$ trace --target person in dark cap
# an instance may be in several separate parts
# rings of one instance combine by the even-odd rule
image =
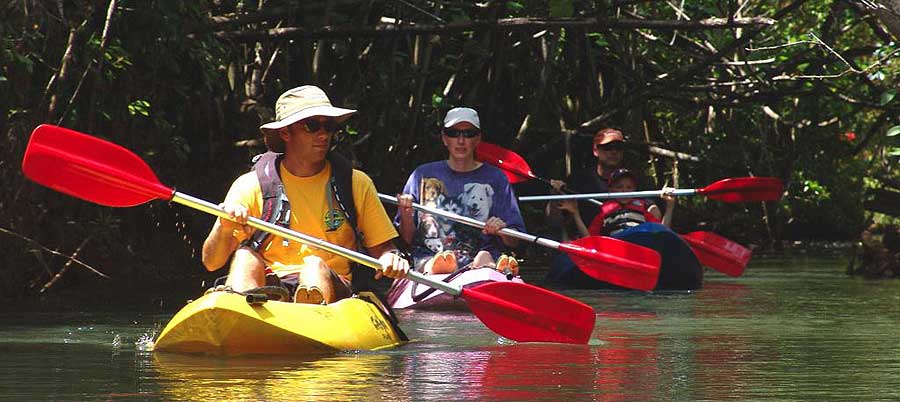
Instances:
[[[551,185],[559,192],[567,191],[577,193],[602,193],[609,192],[609,179],[611,173],[623,167],[626,142],[623,134],[620,130],[612,128],[604,128],[599,130],[594,134],[592,144],[592,153],[596,159],[596,163],[572,173],[565,181],[557,180],[551,180]],[[568,223],[563,225],[562,240],[569,240],[575,238],[587,236],[588,230],[587,225],[593,221],[599,211],[598,203],[594,203],[590,200],[565,200],[548,203],[546,212],[551,222]],[[651,188],[645,182],[638,180],[640,189]],[[655,203],[659,199],[647,199],[648,202]]]

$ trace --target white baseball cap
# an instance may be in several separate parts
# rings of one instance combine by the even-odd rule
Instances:
[[[468,122],[480,130],[480,120],[477,112],[473,109],[465,107],[460,107],[449,110],[446,114],[444,120],[444,128],[448,128],[462,122]]]

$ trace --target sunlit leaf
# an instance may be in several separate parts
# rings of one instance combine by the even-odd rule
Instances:
[[[525,9],[524,5],[520,2],[515,1],[511,1],[506,4],[508,10],[514,12],[519,12]]]
[[[149,117],[149,113],[150,105],[148,101],[144,100],[136,100],[128,105],[129,114],[133,115],[140,115],[144,116]]]
[[[889,103],[895,98],[896,94],[896,90],[891,90],[885,91],[881,96],[881,100],[880,102],[882,106],[886,105]]]
[[[236,86],[237,73],[237,69],[234,63],[230,63],[227,68],[227,80],[231,91],[235,91],[234,90]]]
[[[892,127],[887,131],[886,136],[889,137],[893,137],[899,135],[900,135],[900,125]]]

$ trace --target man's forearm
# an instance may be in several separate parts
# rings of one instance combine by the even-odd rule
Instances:
[[[204,243],[202,248],[201,259],[205,267],[210,271],[214,271],[224,266],[230,256],[237,247],[237,240],[233,235],[232,231],[223,228],[217,220]]]
[[[367,248],[367,250],[370,256],[377,258],[388,252],[393,252],[399,250],[396,246],[393,241],[389,240],[380,244]]]
[[[404,216],[404,214],[401,214],[399,231],[402,238],[406,244],[412,244],[415,227],[414,220],[411,213],[409,216]]]
[[[501,240],[505,246],[514,248],[518,246],[519,244],[520,239],[510,236],[502,234],[499,234]]]

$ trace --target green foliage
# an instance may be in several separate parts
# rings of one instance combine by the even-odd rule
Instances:
[[[866,220],[861,207],[862,190],[884,184],[866,177],[897,177],[900,152],[897,41],[888,42],[872,29],[871,18],[843,2],[808,2],[770,26],[696,30],[619,29],[606,26],[553,28],[541,25],[410,34],[378,33],[341,36],[339,28],[365,29],[389,16],[408,26],[438,25],[438,19],[458,24],[502,18],[580,18],[691,21],[732,16],[735,4],[712,0],[684,2],[685,19],[668,2],[587,2],[570,0],[483,2],[380,2],[188,2],[122,0],[115,12],[101,53],[105,8],[100,3],[64,4],[65,19],[56,8],[7,7],[0,29],[0,125],[6,138],[1,143],[0,179],[7,189],[0,198],[1,210],[18,211],[0,219],[0,224],[53,249],[70,252],[89,237],[85,259],[119,262],[106,273],[126,278],[150,265],[156,279],[201,277],[195,252],[212,220],[196,213],[182,219],[166,207],[110,210],[65,197],[25,181],[18,169],[29,131],[40,122],[63,120],[65,125],[113,140],[145,157],[162,180],[211,199],[220,199],[252,155],[262,151],[257,126],[271,118],[274,101],[283,90],[309,82],[324,87],[336,104],[361,110],[346,126],[339,145],[387,192],[399,190],[413,166],[446,155],[435,136],[446,109],[460,105],[475,107],[481,114],[487,139],[525,155],[534,170],[561,178],[569,161],[574,168],[591,163],[590,135],[604,125],[623,129],[630,141],[691,154],[701,161],[679,163],[681,187],[698,187],[724,177],[771,174],[787,181],[788,197],[765,208],[692,200],[688,208],[696,213],[684,225],[702,222],[728,230],[746,241],[773,242],[795,237],[852,237]],[[60,263],[52,260],[46,268],[18,244],[2,241],[3,266],[24,267],[0,294],[33,292],[21,282],[41,284]],[[321,37],[294,36],[250,41],[228,35],[299,27],[305,32],[324,31],[320,24],[334,25]],[[629,162],[667,181],[672,160],[633,151]],[[791,2],[741,2],[741,16],[772,16]],[[59,77],[71,29],[82,27],[72,45],[67,77]],[[287,13],[267,14],[273,6],[286,7]]]
[[[150,103],[145,100],[136,100],[128,105],[128,111],[132,116],[141,115],[146,117],[150,117]]]
[[[515,1],[510,1],[506,2],[506,7],[509,12],[510,12],[509,16],[513,16],[518,15],[515,13],[519,13],[525,11],[525,7],[521,2]]]
[[[437,94],[432,94],[432,99],[431,106],[436,109],[440,109],[443,105],[444,99],[441,95]]]
[[[894,126],[889,129],[886,133],[887,138],[888,137],[894,137],[900,135],[900,125],[896,126]]]
[[[881,95],[880,102],[881,105],[884,106],[888,105],[895,98],[897,91],[893,89],[886,91]]]
[[[550,0],[549,2],[550,16],[556,18],[566,18],[574,16],[574,5],[572,0]]]

